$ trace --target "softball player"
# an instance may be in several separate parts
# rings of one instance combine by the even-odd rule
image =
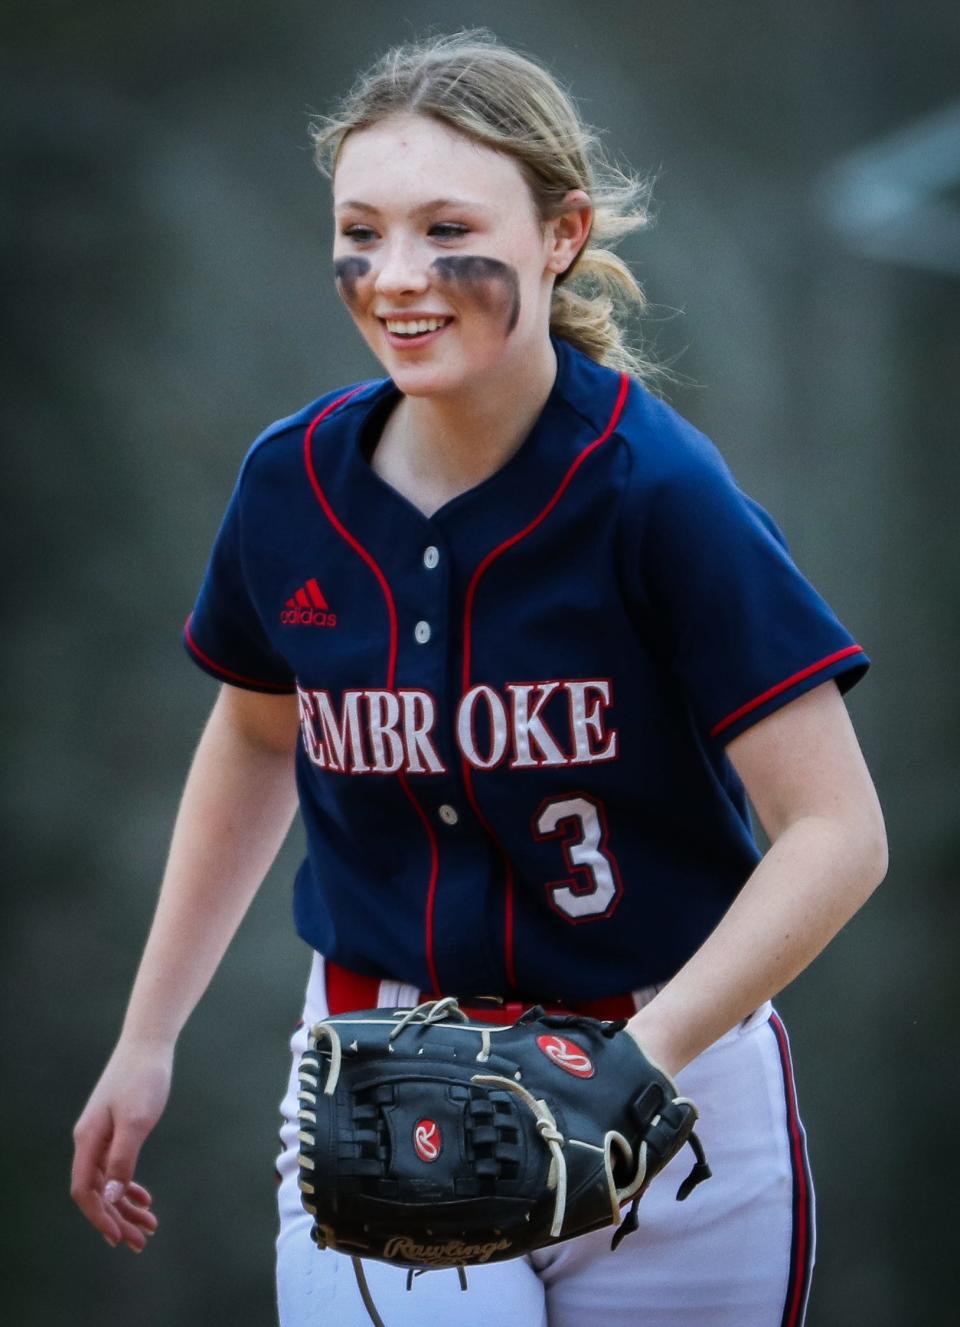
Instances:
[[[680,1206],[670,1177],[655,1182],[639,1209],[639,1231],[612,1254],[608,1230],[472,1273],[466,1296],[453,1272],[419,1276],[408,1294],[404,1271],[375,1263],[366,1272],[388,1327],[427,1321],[572,1326],[591,1318],[656,1327],[797,1327],[803,1318],[814,1246],[813,1198],[784,1029],[769,1003],[859,907],[886,871],[883,819],[841,696],[868,668],[867,656],[796,568],[772,519],[737,487],[715,447],[641,384],[645,369],[623,344],[606,299],[577,293],[567,284],[574,270],[636,300],[633,278],[602,243],[643,221],[638,186],[608,171],[566,96],[536,64],[475,33],[392,51],[318,131],[318,151],[333,167],[337,289],[387,376],[332,392],[267,430],[246,457],[185,636],[192,658],[224,683],[189,776],[157,912],[119,1043],[78,1125],[74,1195],[104,1237],[139,1249],[154,1226],[149,1194],[131,1180],[140,1145],[166,1104],[174,1042],[275,854],[299,799],[309,847],[294,888],[295,926],[313,952],[302,1027],[292,1040],[294,1070],[310,1024],[328,1013],[449,993],[509,1017],[533,1002],[628,1021],[631,1033],[697,1103],[714,1178]],[[282,1327],[367,1321],[348,1260],[313,1248],[297,1190],[295,1074],[283,1106],[277,1289]],[[751,832],[747,794],[773,845],[762,857]]]

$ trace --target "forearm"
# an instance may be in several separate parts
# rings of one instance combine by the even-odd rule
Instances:
[[[674,1074],[720,1036],[792,981],[855,913],[883,877],[885,869],[884,847],[867,834],[858,838],[841,820],[812,816],[800,818],[777,838],[712,934],[651,1003],[630,1020],[629,1029],[651,1057]]]
[[[293,755],[258,744],[225,719],[225,704],[218,702],[199,744],[182,796],[157,908],[124,1021],[121,1041],[171,1046],[205,990],[288,831],[296,804]]]

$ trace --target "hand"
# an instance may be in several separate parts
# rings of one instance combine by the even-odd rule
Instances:
[[[157,1227],[150,1193],[132,1179],[142,1144],[157,1122],[168,1100],[172,1069],[173,1049],[121,1045],[115,1050],[74,1129],[75,1150],[71,1181],[71,1195],[84,1215],[112,1247],[122,1242],[138,1254]]]

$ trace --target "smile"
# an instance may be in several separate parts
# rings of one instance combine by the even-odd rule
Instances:
[[[422,344],[439,334],[453,319],[441,315],[440,317],[406,318],[387,318],[381,319],[386,329],[391,344]]]

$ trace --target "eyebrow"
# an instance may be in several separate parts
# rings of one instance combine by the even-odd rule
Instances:
[[[468,208],[483,212],[491,212],[490,208],[480,202],[461,198],[447,197],[432,200],[416,207],[412,211],[412,215],[422,215],[446,207]],[[354,199],[347,199],[335,204],[335,211],[351,209],[371,215],[380,216],[379,209],[368,203]]]

